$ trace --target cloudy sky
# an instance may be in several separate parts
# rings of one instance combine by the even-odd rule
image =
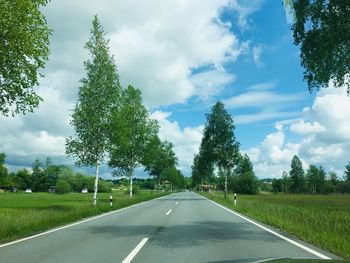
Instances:
[[[310,164],[322,165],[328,170],[332,169],[342,174],[345,165],[350,159],[350,100],[344,90],[331,88],[310,94],[302,77],[303,70],[299,63],[299,48],[293,45],[292,34],[281,1],[259,0],[244,1],[234,0],[179,0],[175,1],[155,0],[136,1],[80,0],[52,0],[43,11],[53,32],[51,39],[51,54],[37,91],[45,100],[35,112],[24,116],[0,117],[0,151],[7,154],[7,165],[12,170],[31,166],[34,159],[49,156],[57,163],[73,164],[73,160],[67,159],[64,153],[65,137],[75,133],[69,125],[70,114],[77,96],[79,81],[84,75],[83,62],[88,57],[83,47],[88,38],[93,15],[97,14],[110,40],[110,48],[115,57],[122,84],[130,84],[142,90],[144,101],[154,117],[160,122],[160,138],[174,143],[180,167],[186,175],[190,175],[193,156],[198,150],[205,121],[205,115],[217,100],[223,101],[234,119],[236,126],[236,136],[241,144],[241,151],[248,154],[253,161],[256,174],[261,178],[280,177],[282,170],[289,171],[291,158],[296,154],[302,159],[305,168]]]

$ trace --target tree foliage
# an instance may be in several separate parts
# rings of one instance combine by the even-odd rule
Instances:
[[[239,156],[237,165],[234,171],[234,182],[232,188],[233,191],[237,193],[248,194],[256,194],[258,191],[258,182],[257,178],[253,169],[253,165],[248,155],[246,153],[244,156],[240,155]]]
[[[69,183],[65,180],[60,179],[56,184],[56,185],[55,189],[56,193],[61,194],[63,194],[71,192],[71,187]]]
[[[298,156],[294,155],[294,156],[291,163],[291,167],[290,176],[292,181],[291,190],[296,193],[301,192],[304,190],[305,180],[305,174],[303,169],[302,164]]]
[[[213,177],[214,167],[213,163],[207,161],[207,156],[204,155],[202,151],[200,151],[200,153],[195,155],[194,158],[192,168],[192,182],[193,186],[203,182],[209,182],[213,181]]]
[[[222,102],[218,102],[211,108],[211,113],[206,115],[207,121],[204,129],[202,142],[200,148],[200,154],[199,161],[203,157],[203,162],[207,163],[207,167],[210,168],[215,164],[219,169],[223,169],[226,175],[225,178],[225,198],[227,194],[227,174],[229,169],[234,167],[237,162],[237,160],[239,153],[239,144],[236,140],[234,132],[235,128],[232,116],[226,110]]]
[[[35,92],[33,87],[39,84],[39,70],[43,68],[48,58],[49,50],[49,36],[51,32],[47,25],[45,18],[39,9],[48,3],[48,0],[1,0],[0,3],[0,114],[7,116],[10,114],[13,116],[19,113],[32,112],[38,105],[41,99]]]
[[[305,68],[304,77],[308,84],[310,92],[315,88],[327,87],[330,81],[333,82],[335,87],[340,87],[346,84],[348,88],[348,94],[350,90],[350,1],[346,0],[336,0],[332,1],[326,0],[293,0],[293,6],[295,13],[295,21],[292,27],[295,45],[301,45],[301,65]]]
[[[148,110],[142,103],[141,91],[129,85],[128,88],[123,90],[119,107],[114,110],[112,115],[111,124],[110,151],[110,155],[109,166],[116,169],[116,174],[121,175],[127,175],[130,179],[130,197],[132,197],[132,178],[134,169],[142,164],[145,158],[147,147],[158,132],[158,124],[155,120],[150,119]]]
[[[146,147],[145,154],[142,164],[144,165],[146,171],[157,180],[159,188],[160,186],[160,182],[163,178],[161,173],[166,169],[172,167],[176,167],[177,163],[177,158],[174,151],[174,145],[167,141],[161,141],[157,135],[152,138],[149,143]]]
[[[346,165],[345,169],[346,167],[346,170],[344,172],[345,176],[345,180],[349,182],[350,182],[350,162]]]
[[[0,153],[0,188],[9,188],[11,185],[8,170],[5,166],[5,162],[6,154],[4,153]]]
[[[235,165],[238,156],[239,148],[239,144],[236,140],[234,132],[235,128],[232,116],[228,113],[224,106],[223,102],[218,102],[211,108],[211,113],[206,115],[207,121],[204,130],[203,139],[201,144],[202,156],[205,156],[208,161],[216,165],[225,169],[232,167]]]
[[[96,15],[93,20],[90,38],[84,47],[90,52],[91,60],[84,61],[84,64],[87,76],[80,80],[81,84],[79,89],[78,98],[72,116],[71,124],[75,130],[75,137],[70,137],[66,139],[66,153],[75,158],[77,165],[84,165],[96,168],[95,190],[92,204],[96,205],[96,196],[98,189],[99,166],[104,160],[108,153],[111,128],[111,115],[113,110],[118,107],[120,92],[120,87],[119,78],[113,56],[110,55],[108,44],[109,41],[105,39],[105,32]]]
[[[292,183],[292,181],[290,177],[286,171],[283,171],[282,174],[282,188],[284,189],[282,189],[285,194],[287,194],[289,190]]]
[[[74,172],[70,166],[52,164],[54,163],[48,158],[44,161],[36,159],[32,165],[32,173],[26,169],[19,170],[16,172],[8,172],[6,168],[5,184],[0,184],[0,188],[9,189],[15,187],[19,190],[23,190],[30,188],[36,192],[48,192],[49,187],[56,186],[58,181],[66,181],[70,186],[71,191],[77,192],[81,192],[82,188],[88,188],[89,193],[94,191],[94,177]],[[103,180],[99,180],[99,192],[111,192],[111,184]],[[0,154],[0,171],[1,173],[3,165],[1,165],[1,156],[5,157],[5,154]],[[0,183],[2,177],[0,173]],[[3,164],[5,160],[3,157]]]
[[[173,167],[168,167],[163,170],[161,174],[161,177],[170,182],[170,187],[171,191],[178,189],[183,189],[185,186],[185,181],[184,177],[179,170],[177,170],[175,166],[171,166]]]
[[[78,98],[72,115],[71,124],[75,130],[75,137],[70,137],[66,139],[66,153],[75,158],[77,165],[96,166],[96,164],[104,159],[108,151],[108,140],[111,128],[110,121],[112,109],[118,106],[120,91],[119,78],[113,56],[109,54],[108,42],[105,38],[105,33],[96,15],[93,20],[90,39],[84,47],[90,52],[91,60],[84,61],[84,64],[87,76],[80,80],[81,84],[79,89]]]

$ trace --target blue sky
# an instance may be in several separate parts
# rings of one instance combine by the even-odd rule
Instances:
[[[238,123],[236,129],[236,135],[243,148],[247,149],[261,142],[265,135],[273,131],[276,121],[301,116],[301,110],[312,103],[315,95],[308,92],[306,84],[302,79],[303,69],[300,65],[299,54],[299,48],[293,44],[291,26],[287,22],[281,1],[261,1],[259,9],[250,15],[247,28],[233,27],[229,29],[242,41],[250,42],[252,46],[261,50],[259,57],[255,61],[252,54],[241,55],[236,61],[225,63],[224,68],[227,73],[231,73],[236,79],[232,82],[226,84],[222,93],[212,98],[210,102],[199,102],[196,98],[188,101],[184,104],[177,104],[159,108],[163,110],[172,112],[170,120],[179,122],[180,127],[196,126],[205,122],[205,115],[209,110],[215,99],[224,101],[231,97],[257,92],[268,92],[280,96],[281,100],[290,96],[296,98],[288,103],[277,101],[271,105],[269,102],[243,106],[238,108],[233,107],[228,110],[234,117],[242,115],[263,115],[263,113],[285,113],[258,122]],[[222,11],[220,19],[225,22],[236,24],[240,14],[227,8]],[[205,69],[211,68],[209,64]]]
[[[0,151],[7,154],[7,164],[11,171],[30,166],[35,158],[52,157],[55,162],[73,165],[74,160],[67,158],[64,153],[65,137],[73,135],[75,131],[69,126],[70,113],[77,96],[79,81],[84,75],[83,61],[87,59],[87,54],[83,47],[88,38],[93,15],[98,15],[110,41],[110,51],[115,57],[122,85],[130,84],[142,90],[145,103],[150,110],[151,116],[160,122],[160,139],[172,141],[179,160],[179,167],[186,175],[190,175],[193,156],[198,150],[205,121],[205,115],[217,100],[223,101],[234,119],[236,126],[236,136],[240,143],[242,153],[247,153],[253,162],[256,174],[261,178],[279,177],[284,169],[289,171],[290,161],[295,153],[301,158],[305,169],[311,164],[323,165],[327,171],[335,170],[340,176],[350,154],[350,121],[348,117],[350,112],[350,101],[343,89],[327,89],[310,94],[303,79],[303,71],[299,59],[299,48],[293,44],[291,25],[287,23],[282,1],[268,0],[219,0],[167,1],[153,0],[141,1],[133,0],[127,1],[64,0],[51,2],[43,10],[53,34],[51,38],[50,57],[37,91],[45,100],[34,113],[12,117],[0,117]],[[109,175],[108,169],[101,169],[105,176]]]

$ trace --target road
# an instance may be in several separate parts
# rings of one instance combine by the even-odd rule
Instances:
[[[53,263],[72,262],[76,263],[99,262],[108,263],[125,262],[205,262],[258,262],[265,259],[286,257],[293,258],[319,258],[318,251],[324,256],[333,257],[329,253],[312,248],[311,253],[305,250],[310,246],[297,240],[302,247],[296,245],[234,214],[193,192],[183,192],[174,194],[147,202],[110,214],[71,226],[27,240],[5,246],[0,246],[0,262],[33,263],[49,262]]]

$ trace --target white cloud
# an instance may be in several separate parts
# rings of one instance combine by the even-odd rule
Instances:
[[[191,81],[197,91],[196,92],[202,100],[207,100],[213,96],[218,95],[227,84],[229,84],[235,80],[235,75],[226,73],[227,72],[215,70],[210,70],[212,71],[207,71],[195,74],[191,76]]]
[[[253,47],[252,52],[253,60],[255,64],[259,67],[262,67],[264,65],[261,61],[261,57],[263,49],[262,50],[262,46],[255,46],[257,47]]]
[[[148,106],[168,105],[175,103],[181,103],[194,96],[206,100],[219,93],[222,87],[234,81],[235,76],[224,71],[224,64],[233,61],[247,50],[247,43],[241,43],[230,30],[231,25],[220,21],[220,15],[223,9],[229,6],[230,0],[161,1],[157,0],[141,1],[77,0],[73,1],[51,1],[43,10],[49,25],[53,32],[50,41],[50,56],[38,92],[45,100],[33,114],[11,118],[0,117],[0,152],[5,151],[14,165],[17,161],[28,163],[23,156],[33,161],[37,156],[56,155],[64,158],[64,137],[74,134],[69,124],[69,115],[78,94],[79,80],[85,75],[83,61],[89,57],[83,46],[88,39],[93,15],[98,15],[110,41],[110,50],[114,55],[123,86],[131,84],[143,91],[144,100]],[[181,129],[177,123],[164,119],[163,127],[174,128],[173,132],[161,128],[162,136],[175,143],[179,157],[184,156],[183,167],[187,164],[198,143],[199,127]],[[203,73],[191,74],[199,69]]]
[[[302,100],[303,97],[299,94],[279,94],[275,92],[271,91],[248,91],[250,92],[243,93],[239,95],[229,98],[224,101],[225,105],[230,108],[255,107],[259,108],[268,106],[273,104],[277,106],[282,105],[287,102],[290,102]]]
[[[155,111],[157,112],[152,113],[151,117],[157,120],[160,124],[160,130],[159,135],[161,140],[168,140],[174,144],[174,150],[179,160],[179,167],[185,174],[189,176],[191,172],[190,167],[191,167],[194,156],[199,150],[200,143],[202,138],[202,134],[204,126],[202,125],[195,127],[186,127],[182,129],[176,121],[172,122],[167,118],[171,116],[171,113],[167,112]]]
[[[280,111],[275,112],[267,111],[263,111],[257,113],[242,115],[235,115],[234,118],[236,124],[245,124],[256,123],[264,121],[277,119],[292,118],[300,115],[300,112],[294,111],[290,112]]]
[[[297,121],[299,122],[294,123],[290,126],[290,130],[294,133],[302,135],[313,134],[320,133],[326,131],[326,128],[316,121],[317,122],[304,122],[303,120]]]
[[[69,110],[73,108],[73,104],[67,101],[63,98],[58,90],[48,87],[43,87],[38,90],[38,93],[44,100],[35,111],[35,113],[28,113],[25,115],[17,115],[14,117],[6,117],[0,116],[0,152],[5,152],[8,157],[7,161],[20,167],[25,166],[33,162],[35,158],[42,158],[48,156],[59,158],[65,160],[65,136],[72,135],[73,131],[69,124]]]
[[[312,106],[303,110],[304,120],[297,120],[285,122],[276,126],[276,131],[268,135],[260,145],[244,151],[251,156],[256,172],[259,177],[281,177],[282,170],[290,171],[290,163],[293,155],[298,155],[301,159],[306,170],[309,164],[322,165],[329,170],[343,171],[345,165],[349,162],[350,150],[349,132],[350,128],[350,99],[346,94],[346,89],[325,89],[318,93]]]
[[[249,87],[248,90],[253,91],[263,91],[270,90],[276,87],[277,83],[275,82],[264,82],[266,83],[261,83],[255,84]]]
[[[241,30],[244,31],[249,29],[253,23],[254,22],[248,19],[249,15],[250,15],[259,9],[263,1],[261,0],[253,0],[249,1],[241,0],[233,0],[231,1],[230,2],[230,8],[235,12],[238,14],[238,24]]]
[[[192,96],[197,96],[204,98],[216,94],[215,88],[220,89],[223,80],[226,84],[234,78],[222,71],[224,63],[234,60],[246,50],[246,43],[240,43],[227,24],[220,21],[220,15],[222,10],[229,7],[233,1],[228,0],[186,1],[161,1],[157,0],[141,1],[108,1],[77,0],[73,1],[60,1],[50,2],[44,10],[49,24],[54,31],[51,42],[52,44],[50,60],[47,67],[47,77],[58,83],[62,83],[61,89],[64,94],[74,100],[79,85],[78,81],[83,74],[82,64],[87,55],[83,47],[89,36],[89,32],[93,15],[98,14],[110,40],[110,48],[115,57],[123,86],[131,84],[143,91],[145,102],[150,106],[158,106],[184,102]],[[203,85],[198,85],[198,76],[192,78],[192,69],[204,67],[212,64],[216,69],[207,73],[215,76],[215,80],[211,81],[207,80]],[[250,5],[242,9],[245,18],[249,13],[245,10],[251,9]],[[66,19],[62,21],[62,13]]]

